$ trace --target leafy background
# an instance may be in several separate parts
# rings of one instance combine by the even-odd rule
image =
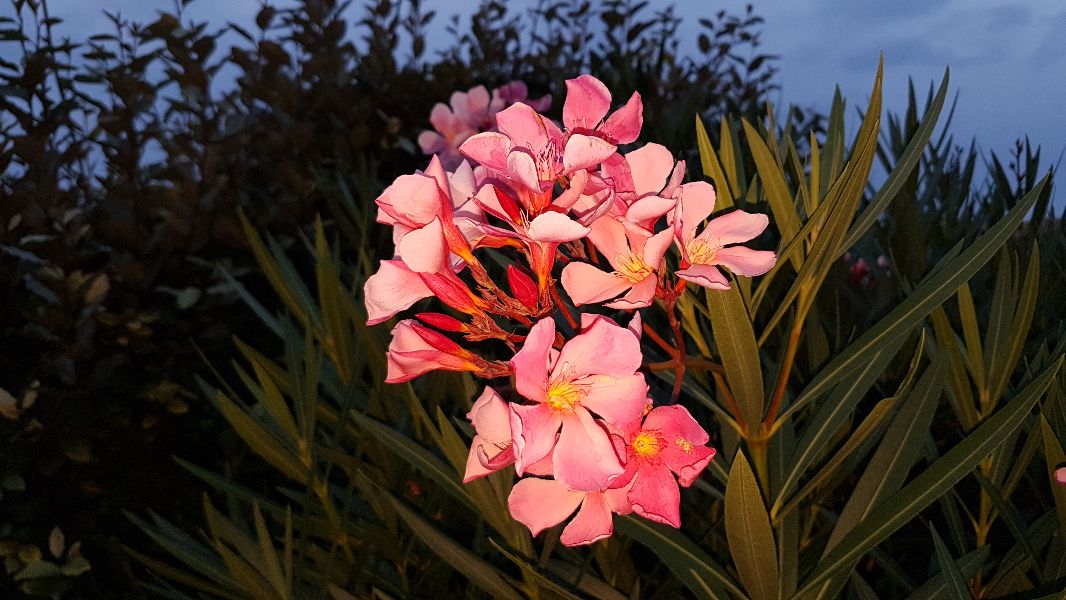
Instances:
[[[186,18],[181,5],[148,24],[112,17],[113,28],[76,44],[52,35],[62,16],[42,2],[11,0],[15,17],[0,23],[0,41],[18,56],[0,64],[0,256],[2,357],[0,376],[0,535],[2,593],[68,598],[500,597],[998,597],[1016,593],[1052,597],[1066,585],[1066,488],[1052,488],[1050,470],[1065,459],[1066,408],[1061,377],[1063,225],[1052,204],[1053,181],[1038,149],[1022,143],[1005,156],[982,154],[952,138],[948,72],[897,114],[881,106],[882,71],[871,61],[870,92],[854,128],[842,96],[822,109],[770,107],[777,62],[760,52],[761,19],[752,12],[706,14],[696,52],[680,51],[679,15],[640,3],[544,3],[531,21],[500,3],[485,2],[471,23],[454,23],[454,46],[429,54],[423,32],[434,16],[416,1],[368,3],[353,23],[348,5],[322,0],[257,11],[254,27],[214,29]],[[587,550],[560,547],[555,531],[535,541],[506,514],[507,474],[459,485],[471,430],[462,418],[478,387],[470,378],[442,373],[400,386],[382,385],[387,328],[366,328],[359,294],[387,239],[367,208],[388,181],[425,163],[412,143],[433,105],[457,89],[521,80],[561,102],[565,77],[594,72],[620,97],[639,90],[646,101],[643,141],[663,143],[716,185],[721,204],[770,214],[780,265],[766,277],[725,294],[688,294],[680,305],[692,352],[724,368],[686,381],[683,398],[723,452],[683,502],[683,532],[620,518],[620,534]],[[865,277],[851,277],[858,256],[871,266]],[[652,385],[668,390],[670,375],[654,373]],[[875,164],[890,175],[871,184]]]

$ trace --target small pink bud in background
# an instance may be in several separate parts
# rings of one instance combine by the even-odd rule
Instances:
[[[519,268],[512,264],[508,266],[507,274],[509,285],[513,296],[524,306],[532,312],[537,310],[539,292],[536,284],[530,276],[525,273]]]
[[[1054,475],[1054,479],[1057,484],[1066,486],[1066,466],[1056,468]]]
[[[888,259],[885,255],[879,255],[876,261],[877,266],[882,269],[886,269],[889,267],[890,263]]]

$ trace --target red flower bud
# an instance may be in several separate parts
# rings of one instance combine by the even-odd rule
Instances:
[[[445,331],[456,332],[465,332],[469,331],[469,327],[464,323],[448,315],[434,312],[428,313],[421,313],[414,315],[420,320],[428,325],[432,326]]]
[[[507,272],[508,281],[513,296],[524,306],[531,312],[535,312],[537,309],[539,295],[537,286],[533,279],[519,268],[514,265],[509,265]]]

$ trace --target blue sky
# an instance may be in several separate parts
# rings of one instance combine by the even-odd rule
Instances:
[[[880,52],[885,56],[885,107],[899,113],[906,108],[907,77],[912,77],[922,95],[931,81],[938,81],[946,65],[951,67],[952,91],[960,94],[952,130],[963,144],[976,135],[979,148],[1005,154],[1017,138],[1027,135],[1042,147],[1046,165],[1057,161],[1066,147],[1066,117],[1061,106],[1066,98],[1066,4],[1060,0],[805,0],[752,0],[757,14],[764,17],[762,51],[779,55],[781,93],[774,99],[777,104],[793,103],[827,110],[836,84],[853,107],[866,102]],[[150,20],[159,10],[172,8],[174,0],[50,0],[52,13],[65,19],[64,32],[76,39],[108,28],[102,10],[118,11],[135,20]],[[209,19],[221,27],[225,22],[250,23],[259,5],[259,0],[196,0],[186,9],[190,18]],[[694,47],[698,16],[710,16],[721,8],[739,14],[746,3],[733,1],[679,0],[672,2],[686,18],[681,33]],[[457,12],[468,16],[478,2],[425,0],[426,9],[438,10],[429,47],[445,42],[445,15]],[[362,14],[361,1],[351,8],[353,20]],[[512,1],[513,6],[533,6],[536,0]],[[6,1],[2,3],[0,15],[12,10]],[[654,7],[668,2],[652,2]]]

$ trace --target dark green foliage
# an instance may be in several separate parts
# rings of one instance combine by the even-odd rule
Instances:
[[[171,461],[173,454],[215,469],[260,469],[200,395],[193,376],[234,357],[234,334],[272,355],[281,348],[240,300],[250,292],[272,312],[278,307],[254,268],[237,212],[240,207],[256,227],[272,231],[295,254],[299,273],[310,266],[300,255],[298,237],[317,212],[334,215],[329,224],[355,247],[374,249],[383,239],[361,216],[384,183],[427,162],[411,141],[428,125],[430,108],[455,90],[525,79],[534,93],[563,97],[562,79],[592,70],[620,93],[644,93],[648,137],[683,149],[692,138],[691,115],[757,112],[773,84],[773,58],[758,54],[758,16],[720,13],[705,23],[698,56],[679,55],[676,14],[616,1],[596,6],[543,5],[529,16],[487,1],[471,23],[451,23],[454,45],[427,50],[424,30],[435,17],[414,0],[363,5],[328,0],[305,0],[288,9],[265,6],[243,26],[191,22],[182,12],[184,1],[150,23],[134,23],[109,13],[112,29],[60,40],[54,32],[64,16],[43,1],[10,0],[0,27],[0,265],[0,389],[11,393],[12,407],[0,422],[0,537],[4,558],[34,547],[57,565],[68,559],[48,557],[48,535],[57,525],[92,564],[93,571],[0,580],[0,596],[21,586],[40,595],[70,588],[69,598],[135,594],[130,573],[138,568],[121,548],[135,530],[120,511],[150,507],[179,524],[200,516],[199,483]],[[21,571],[23,562],[8,558],[8,568]]]

